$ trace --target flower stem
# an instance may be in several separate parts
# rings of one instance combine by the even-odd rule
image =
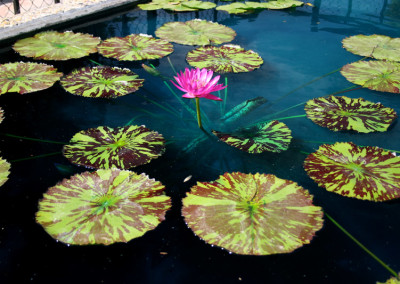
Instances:
[[[58,152],[54,152],[40,155],[34,156],[12,160],[10,161],[11,163],[23,161],[34,159],[46,157],[51,156],[62,154],[59,150]]]
[[[199,102],[199,98],[197,97],[195,98],[196,104],[196,108],[197,116],[198,124],[199,128],[203,129],[201,119],[201,115]]]
[[[64,145],[68,144],[68,143],[56,141],[40,139],[27,137],[21,136],[5,133],[2,134],[5,136],[26,140],[41,142],[47,143],[60,144]]]

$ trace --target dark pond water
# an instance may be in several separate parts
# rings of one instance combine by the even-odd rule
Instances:
[[[180,215],[181,199],[197,181],[212,181],[225,172],[270,173],[296,182],[314,194],[314,203],[320,206],[372,251],[396,271],[400,271],[400,202],[376,203],[343,197],[320,188],[303,171],[304,152],[313,152],[321,144],[308,141],[334,142],[339,141],[351,141],[359,145],[379,146],[388,149],[400,150],[400,126],[395,122],[387,132],[366,134],[335,132],[318,126],[305,117],[283,120],[292,131],[293,139],[288,150],[280,154],[268,153],[253,155],[245,153],[213,140],[207,140],[190,149],[186,146],[202,134],[194,120],[190,123],[184,122],[146,101],[144,97],[173,106],[183,118],[188,118],[188,114],[159,78],[152,77],[141,69],[140,63],[111,61],[96,54],[89,57],[105,65],[127,67],[145,79],[145,85],[136,93],[113,100],[83,98],[66,93],[58,84],[47,90],[25,95],[5,94],[0,97],[0,106],[4,109],[6,117],[0,127],[0,154],[12,163],[11,177],[0,191],[0,283],[268,283],[373,283],[389,279],[390,273],[363,251],[328,220],[309,245],[304,246],[289,254],[265,256],[242,256],[208,245],[193,234]],[[135,33],[154,34],[155,29],[169,21],[185,21],[196,18],[217,21],[234,29],[238,34],[232,43],[257,52],[265,60],[260,69],[250,73],[227,75],[229,87],[226,105],[227,110],[245,100],[259,96],[265,97],[268,101],[265,105],[239,121],[235,126],[246,125],[302,102],[339,91],[352,86],[338,71],[288,95],[287,94],[301,85],[361,58],[342,49],[341,39],[356,34],[381,34],[400,38],[399,0],[385,1],[314,1],[314,8],[308,6],[287,11],[268,11],[246,16],[237,16],[212,10],[195,13],[144,12],[136,9],[91,25],[74,29],[74,31],[90,33],[103,39]],[[39,201],[46,190],[64,178],[84,169],[73,166],[60,154],[23,161],[19,159],[62,151],[62,145],[27,141],[4,136],[5,133],[29,137],[67,142],[77,131],[103,125],[114,127],[124,125],[134,117],[136,124],[142,124],[161,133],[170,141],[165,154],[149,164],[134,169],[138,172],[144,172],[164,184],[173,204],[164,221],[154,230],[126,244],[116,244],[109,246],[67,246],[52,239],[34,220]],[[346,96],[379,102],[400,112],[400,96],[361,89],[345,93]],[[184,57],[193,47],[174,44],[175,52],[169,57],[177,71],[188,67]],[[211,122],[209,128],[219,129],[220,106],[213,102],[204,100],[201,105]],[[65,74],[74,68],[92,65],[87,58],[62,63],[51,62]],[[174,73],[165,57],[158,61],[144,62],[154,64],[163,73],[170,76]],[[0,54],[0,63],[28,60],[10,51]],[[277,118],[304,114],[303,105],[267,118]],[[184,184],[183,180],[190,174],[193,178]],[[67,172],[59,170],[60,165],[67,166]]]

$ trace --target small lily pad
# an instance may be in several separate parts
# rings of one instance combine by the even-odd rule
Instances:
[[[122,38],[118,37],[110,38],[102,42],[98,47],[99,53],[106,57],[114,58],[121,61],[130,61],[150,59],[158,59],[167,56],[173,52],[173,45],[165,40],[155,38],[150,35],[142,34],[132,34]]]
[[[18,41],[13,45],[13,49],[24,56],[47,60],[66,60],[74,58],[80,58],[97,52],[97,45],[100,43],[101,39],[88,34],[76,33],[69,31],[61,33],[54,31],[47,31],[45,32],[39,33],[32,37],[26,38]]]
[[[249,153],[261,153],[266,151],[275,152],[281,152],[287,150],[291,140],[291,131],[284,123],[277,121],[269,121],[271,122],[260,123],[253,127],[241,129],[233,133],[223,133],[213,130],[212,133],[218,137],[222,141],[229,145]]]
[[[48,189],[43,198],[39,203],[39,210],[36,215],[36,221],[54,238],[64,243],[77,245],[98,244],[108,245],[117,242],[127,242],[143,235],[148,231],[154,229],[159,223],[165,219],[165,213],[171,206],[170,198],[164,194],[164,186],[159,182],[151,179],[146,175],[123,170],[114,169],[98,170],[94,172],[86,172],[72,176],[70,179],[66,179],[54,186]]]
[[[352,130],[363,133],[376,132],[382,132],[386,131],[397,115],[393,109],[386,107],[379,103],[375,103],[367,101],[362,98],[354,99],[343,96],[341,97],[330,96],[326,98],[323,97],[310,100],[306,103],[305,109],[308,118],[318,125],[322,126],[334,131],[347,130]]]
[[[186,22],[170,22],[165,24],[156,30],[155,34],[159,37],[168,41],[186,45],[198,45],[221,44],[227,42],[232,41],[236,35],[236,32],[230,28],[216,23],[198,19],[194,19]]]
[[[0,65],[0,95],[9,92],[17,92],[21,94],[29,93],[46,89],[51,87],[57,81],[58,81],[63,74],[56,71],[58,70],[51,65],[27,62],[29,63],[20,62],[18,63],[9,63]]]
[[[134,126],[129,126],[113,128],[102,126],[81,131],[75,134],[70,141],[70,145],[65,145],[63,151],[64,156],[73,163],[95,169],[101,168],[106,169],[114,167],[122,169],[127,169],[148,163],[153,159],[157,158],[165,152],[164,139],[162,135],[143,126],[132,125]]]
[[[0,186],[2,186],[8,179],[8,175],[9,177],[11,165],[4,159],[3,160],[0,156]]]
[[[235,73],[244,72],[249,72],[259,68],[262,63],[263,65],[263,59],[255,52],[251,50],[246,50],[237,45],[228,45],[228,44],[220,47],[212,46],[208,46],[200,47],[189,52],[186,58],[187,61],[191,66],[199,68],[204,68],[221,73],[227,73],[231,72]]]
[[[115,67],[98,66],[100,67],[86,67],[79,69],[73,71],[61,80],[61,84],[65,90],[73,94],[74,94],[86,97],[113,98],[125,95],[137,91],[143,84],[144,79],[138,79],[138,75],[127,69],[123,69]]]
[[[216,245],[238,254],[251,255],[265,255],[281,253],[289,253],[302,246],[309,243],[317,231],[323,227],[323,213],[321,208],[312,204],[312,196],[303,188],[293,181],[281,179],[271,174],[246,174],[238,172],[233,173],[226,173],[213,182],[199,182],[195,185],[183,200],[182,214],[187,224],[195,234],[211,245]]]
[[[374,201],[383,201],[395,199],[400,197],[400,158],[392,153],[377,147],[362,147],[350,142],[338,142],[333,145],[325,144],[320,146],[318,150],[307,157],[304,163],[304,167],[308,175],[320,186],[326,188],[326,190],[348,197],[353,197],[358,199]]]

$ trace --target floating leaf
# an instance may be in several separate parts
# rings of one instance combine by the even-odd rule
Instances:
[[[400,38],[392,38],[387,36],[374,34],[374,35],[365,36],[367,35],[358,35],[349,37],[342,40],[343,46],[348,51],[358,55],[371,57],[377,59],[392,61],[400,61]]]
[[[217,5],[214,3],[206,1],[200,1],[193,0],[189,1],[185,1],[181,2],[181,6],[182,5],[189,8],[197,10],[203,10],[212,9],[216,7]]]
[[[243,2],[236,2],[226,5],[222,5],[217,7],[216,10],[220,10],[228,12],[230,14],[242,14],[253,13],[258,10],[266,9],[265,4],[267,3],[264,3],[248,1],[248,2],[241,3]]]
[[[165,40],[155,38],[150,35],[142,34],[132,34],[122,38],[118,37],[110,38],[102,42],[98,47],[99,53],[106,57],[110,57],[122,61],[129,61],[151,59],[158,59],[167,56],[173,52],[173,45]]]
[[[4,159],[3,160],[0,156],[0,186],[2,186],[8,179],[8,177],[10,173],[10,169],[11,165]]]
[[[236,35],[235,31],[228,27],[216,23],[198,19],[194,19],[186,22],[172,22],[166,23],[162,26],[156,30],[155,34],[159,37],[168,41],[186,45],[199,45],[220,44],[226,42],[232,41]]]
[[[343,130],[353,130],[358,132],[367,133],[376,131],[381,132],[385,132],[390,125],[397,116],[394,110],[386,107],[379,103],[375,103],[362,99],[364,98],[352,99],[344,96],[340,97],[330,96],[326,98],[323,97],[310,100],[306,104],[305,109],[308,118],[318,125],[322,126],[334,131]]]
[[[323,214],[321,208],[312,204],[312,196],[304,189],[295,182],[278,178],[270,174],[246,174],[238,172],[224,174],[215,181],[211,182],[198,182],[191,190],[183,200],[183,206],[182,213],[188,226],[192,229],[194,233],[210,244],[219,246],[237,254],[254,255],[264,255],[290,252],[310,242],[314,235],[323,225]]]
[[[123,169],[127,169],[148,163],[153,159],[158,158],[165,150],[164,143],[165,141],[162,135],[143,126],[132,125],[134,126],[129,126],[113,128],[102,126],[81,131],[75,134],[70,141],[70,145],[65,145],[63,151],[64,156],[73,163],[91,168],[101,168],[108,169],[114,167]]]
[[[399,93],[400,83],[400,63],[391,62],[383,61],[359,61],[354,63],[348,64],[342,67],[341,73],[346,79],[355,84],[357,84],[369,89],[378,91],[395,93]]]
[[[215,8],[217,4],[210,2],[204,1],[200,1],[192,0],[194,1],[171,0],[153,0],[152,2],[145,4],[139,4],[138,7],[143,10],[154,10],[163,9],[178,12],[195,11]]]
[[[262,58],[255,52],[251,50],[246,50],[237,45],[224,45],[220,47],[210,46],[200,47],[188,53],[186,59],[191,66],[199,68],[206,68],[215,72],[223,73],[234,72],[232,73],[245,72],[249,72],[260,67],[263,62]]]
[[[233,122],[247,114],[257,108],[263,104],[267,102],[267,100],[263,97],[258,97],[251,99],[247,100],[236,106],[226,113],[221,119],[225,122]]]
[[[87,67],[76,69],[62,79],[61,84],[65,90],[73,94],[88,97],[113,98],[125,95],[137,91],[143,84],[144,79],[138,79],[138,76],[129,69],[123,69],[116,67],[97,66],[92,68]]]
[[[69,31],[61,33],[54,31],[48,31],[39,33],[32,37],[26,38],[18,41],[13,45],[13,49],[24,56],[47,60],[66,60],[74,58],[81,58],[97,51],[96,47],[101,41],[99,37],[94,37],[88,34],[76,33]]]
[[[29,93],[49,88],[57,81],[58,81],[63,74],[57,71],[57,69],[50,65],[35,63],[27,63],[22,62],[18,63],[9,63],[0,65],[0,95],[9,92],[17,92],[21,94]]]
[[[389,152],[377,147],[361,147],[349,142],[338,142],[333,145],[323,144],[316,152],[309,155],[304,162],[304,167],[310,177],[317,182],[319,186],[324,187],[328,190],[348,197],[353,197],[364,200],[379,201],[391,200],[400,197],[400,158]]]
[[[284,123],[277,121],[269,121],[271,122],[260,123],[253,127],[241,129],[233,133],[223,133],[213,130],[213,134],[217,136],[222,141],[236,148],[249,153],[261,153],[266,151],[275,152],[281,152],[287,150],[291,140],[291,131]]]
[[[264,3],[266,8],[271,9],[286,9],[288,8],[301,6],[305,3],[304,2],[292,0],[278,0],[276,1],[271,1]]]
[[[4,119],[4,112],[2,108],[0,108],[0,124]]]
[[[397,278],[393,276],[385,282],[377,282],[377,284],[400,284],[400,273],[398,274],[399,276]]]
[[[160,182],[148,178],[145,174],[138,174],[128,171],[123,171],[115,169],[99,170],[75,175],[50,188],[39,203],[39,210],[36,215],[36,221],[54,238],[64,243],[81,245],[92,244],[102,244],[107,245],[117,242],[126,242],[143,235],[148,231],[154,229],[165,217],[165,213],[171,206],[170,197],[163,195],[164,187]]]

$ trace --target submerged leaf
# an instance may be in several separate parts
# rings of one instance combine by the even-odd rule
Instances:
[[[323,144],[316,152],[309,155],[304,162],[304,167],[308,175],[322,187],[326,188],[326,190],[334,192],[347,197],[354,197],[358,199],[374,201],[383,201],[395,199],[400,197],[400,158],[389,152],[377,147],[364,147],[358,146],[350,142],[338,142],[333,145]]]
[[[143,235],[148,231],[154,229],[159,223],[165,219],[165,213],[171,206],[170,198],[163,193],[164,187],[160,182],[150,179],[147,175],[115,169],[108,169],[74,175],[70,179],[66,179],[54,186],[48,189],[43,198],[39,203],[39,210],[36,214],[36,221],[54,238],[64,243],[81,245],[92,244],[102,244],[107,245],[117,242],[126,242]]]
[[[213,182],[198,182],[191,190],[183,200],[182,214],[187,224],[193,231],[197,235],[208,243],[222,247],[234,253],[248,255],[265,255],[290,252],[310,242],[315,234],[323,225],[323,214],[321,208],[312,204],[312,196],[304,189],[295,182],[278,178],[270,174],[246,174],[238,172],[226,173]]]
[[[390,125],[397,116],[396,112],[392,109],[386,107],[379,103],[375,103],[367,101],[362,98],[356,99],[352,99],[344,96],[340,97],[331,96],[326,98],[323,97],[310,100],[306,103],[305,110],[307,114],[307,117],[320,126],[336,131],[343,130],[353,130],[358,132],[367,133],[376,131],[385,132]]]
[[[226,113],[221,119],[225,122],[233,122],[247,114],[262,105],[268,101],[263,97],[257,97],[252,99],[247,100],[236,106]]]
[[[8,175],[9,177],[11,165],[4,159],[3,160],[0,156],[0,186],[2,186],[8,179]]]

